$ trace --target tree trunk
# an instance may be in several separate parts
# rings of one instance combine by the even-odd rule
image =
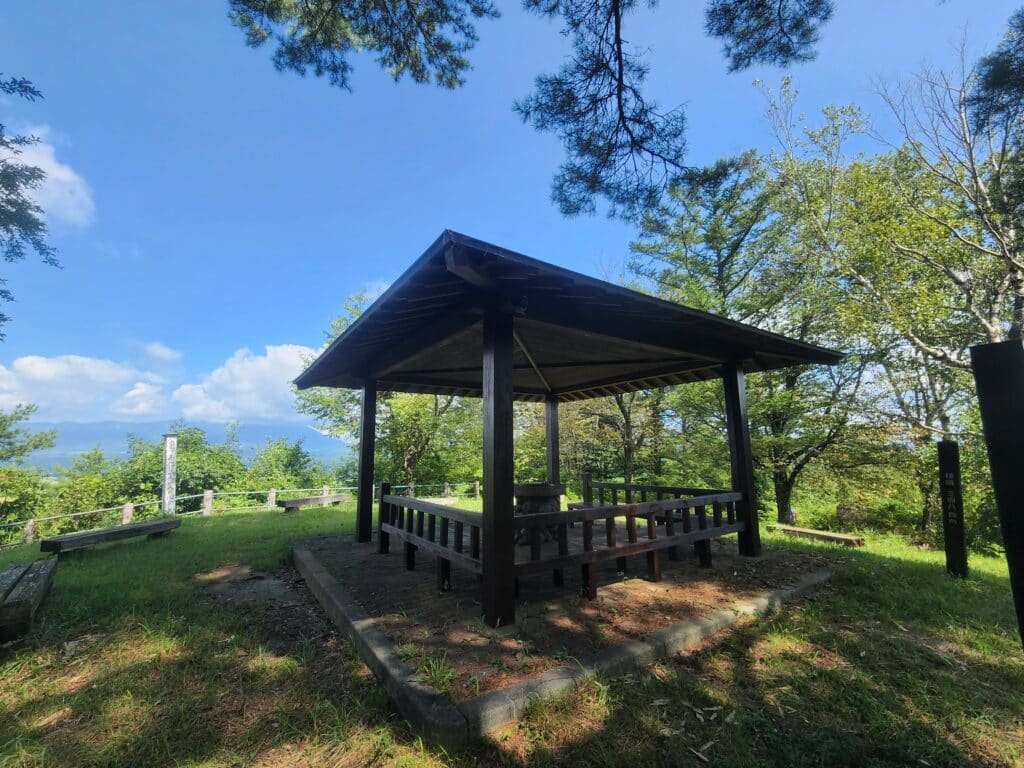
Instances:
[[[779,523],[790,525],[795,524],[795,514],[791,505],[791,500],[794,481],[784,470],[774,470],[773,475],[773,480],[777,509],[777,518]]]

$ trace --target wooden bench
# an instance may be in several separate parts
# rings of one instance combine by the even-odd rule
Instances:
[[[12,640],[26,634],[30,631],[38,608],[50,590],[58,560],[51,558],[30,563],[14,565],[0,572],[0,643]]]
[[[778,530],[788,535],[809,538],[841,544],[850,547],[860,547],[865,545],[865,540],[862,536],[803,528],[781,524],[773,524],[766,527],[770,530]]]
[[[325,506],[332,504],[346,503],[352,499],[351,494],[345,493],[281,500],[279,500],[275,503],[286,512],[303,507],[316,505]]]
[[[65,534],[43,539],[40,544],[41,551],[56,553],[60,555],[88,548],[97,544],[145,535],[154,538],[166,535],[181,524],[180,518],[169,516],[158,519],[101,529]]]

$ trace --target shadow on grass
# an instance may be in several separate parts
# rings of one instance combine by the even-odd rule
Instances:
[[[523,719],[490,741],[454,756],[423,747],[391,708],[380,686],[327,623],[302,587],[294,588],[294,604],[217,602],[194,576],[232,562],[286,576],[291,540],[351,532],[351,514],[328,508],[286,517],[276,513],[188,521],[168,539],[119,543],[62,563],[38,633],[26,644],[0,651],[0,764],[41,766],[300,765],[646,765],[787,766],[1006,765],[1021,760],[1024,668],[1005,576],[981,567],[964,583],[945,577],[939,556],[899,550],[892,557],[870,551],[828,553],[845,563],[836,566],[833,581],[814,598],[739,627],[699,653],[655,665],[642,673],[591,683],[569,696],[535,705]]]
[[[423,765],[434,761],[392,711],[379,684],[319,612],[311,596],[287,565],[293,538],[351,531],[351,512],[327,508],[286,516],[274,512],[188,521],[168,539],[127,541],[90,550],[61,562],[51,597],[41,612],[38,629],[27,641],[0,649],[0,765],[45,766],[286,765],[373,765],[404,760]],[[195,576],[230,563],[244,563],[277,576],[289,585],[284,594],[255,600],[234,599],[217,594]]]
[[[1024,667],[1005,578],[979,571],[965,583],[948,578],[939,563],[902,560],[869,552],[857,552],[817,597],[729,632],[718,643],[695,654],[605,683],[597,681],[561,700],[536,704],[520,723],[498,734],[490,754],[493,761],[512,765],[931,766],[1018,765],[1024,744],[1020,717],[1024,704]]]

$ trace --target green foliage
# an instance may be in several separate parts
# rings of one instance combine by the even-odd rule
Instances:
[[[11,523],[32,518],[38,515],[47,498],[47,486],[36,470],[7,467],[0,467],[0,524]],[[0,545],[20,539],[22,531],[17,527],[0,528]]]
[[[455,88],[463,84],[464,76],[470,65],[465,55],[477,41],[472,19],[497,17],[498,11],[488,0],[434,0],[414,4],[386,0],[380,3],[361,3],[348,0],[230,0],[230,19],[244,31],[248,44],[254,47],[264,45],[273,37],[276,44],[273,61],[278,70],[291,70],[304,75],[310,70],[317,76],[327,76],[332,85],[349,89],[351,72],[350,56],[362,50],[373,52],[382,67],[397,80],[406,74],[416,82],[433,82],[445,88]]]
[[[29,454],[35,451],[52,447],[56,440],[56,430],[33,433],[23,427],[16,426],[29,419],[36,410],[36,405],[19,404],[9,411],[0,411],[0,463],[19,462]]]
[[[236,489],[245,476],[245,467],[236,450],[231,445],[217,445],[209,443],[203,430],[196,428],[185,428],[178,431],[177,476],[177,495],[198,495],[209,489]],[[163,445],[134,438],[129,439],[130,457],[113,471],[111,481],[115,496],[123,501],[148,502],[160,497],[163,474]],[[194,499],[185,503],[180,511],[199,509],[200,499]]]
[[[44,213],[34,198],[34,193],[44,181],[46,174],[42,169],[24,162],[21,158],[23,149],[39,142],[38,136],[6,134],[4,124],[0,122],[0,258],[9,263],[23,260],[29,250],[34,251],[46,265],[57,266],[56,250],[46,242],[47,228]],[[5,79],[0,75],[0,94],[22,98],[31,102],[43,97],[28,79],[14,77]],[[0,287],[0,301],[13,301],[10,290]],[[10,318],[0,313],[0,326]],[[0,286],[5,284],[6,280],[0,280]]]
[[[254,456],[247,473],[248,485],[253,489],[313,488],[325,483],[325,472],[304,448],[300,439],[292,443],[282,439],[268,441]]]

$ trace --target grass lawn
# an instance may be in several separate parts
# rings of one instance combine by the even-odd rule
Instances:
[[[1024,765],[1024,659],[1016,633],[1005,565],[998,559],[972,556],[972,578],[962,582],[944,576],[942,554],[918,550],[893,539],[870,537],[867,549],[854,553],[786,540],[789,547],[821,547],[836,558],[834,581],[814,598],[773,617],[750,622],[698,655],[656,665],[649,672],[593,682],[568,697],[538,705],[492,742],[454,756],[420,743],[389,706],[374,678],[298,589],[289,603],[219,599],[197,575],[237,562],[291,581],[288,559],[292,539],[353,531],[352,505],[347,508],[311,508],[298,513],[259,512],[184,519],[182,527],[163,540],[136,539],[91,550],[63,561],[36,632],[26,644],[0,649],[0,766],[578,765],[582,766],[693,765],[733,766]],[[35,548],[0,552],[0,565],[35,556]],[[768,535],[767,546],[782,546],[782,539]]]

